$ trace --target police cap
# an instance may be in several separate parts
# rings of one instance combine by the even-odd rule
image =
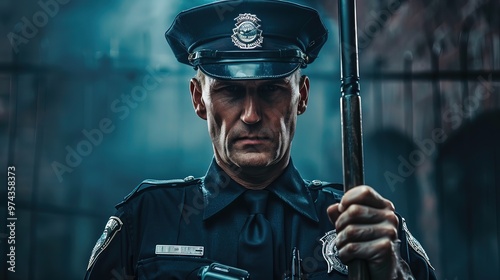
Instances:
[[[316,10],[298,4],[282,1],[258,0],[231,0],[229,1],[220,1],[200,6],[179,13],[170,28],[166,31],[165,36],[178,61],[193,67],[216,79],[231,80],[284,78],[299,68],[304,68],[316,59],[321,48],[327,40],[327,31]]]

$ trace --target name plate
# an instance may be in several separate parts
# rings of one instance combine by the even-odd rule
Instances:
[[[202,246],[197,246],[177,245],[156,245],[155,253],[158,255],[168,255],[189,256],[203,256],[204,252],[204,247]]]

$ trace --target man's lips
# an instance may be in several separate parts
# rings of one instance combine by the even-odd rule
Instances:
[[[235,139],[236,144],[237,143],[239,143],[247,145],[255,145],[262,144],[265,142],[270,141],[270,138],[266,137],[239,137]]]

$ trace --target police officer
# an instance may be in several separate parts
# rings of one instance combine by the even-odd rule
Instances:
[[[341,185],[302,179],[289,156],[297,118],[306,111],[309,91],[309,77],[301,75],[300,69],[315,61],[327,37],[327,32],[317,12],[310,8],[287,2],[262,0],[248,1],[237,0],[216,2],[181,12],[165,35],[178,61],[199,70],[189,84],[195,112],[200,118],[206,120],[214,151],[214,159],[204,177],[165,181],[145,180],[116,206],[117,210],[107,223],[104,232],[93,249],[85,279],[248,279],[347,279],[347,263],[356,258],[367,262],[371,279],[435,279],[433,269],[424,250],[409,232],[403,219],[394,212],[394,206],[369,186],[360,186],[343,194]]]

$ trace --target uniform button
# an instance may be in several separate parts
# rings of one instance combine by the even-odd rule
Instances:
[[[183,179],[185,182],[193,181],[194,180],[194,176],[188,176]]]
[[[321,186],[322,185],[322,181],[318,180],[313,180],[312,183],[314,186]]]

